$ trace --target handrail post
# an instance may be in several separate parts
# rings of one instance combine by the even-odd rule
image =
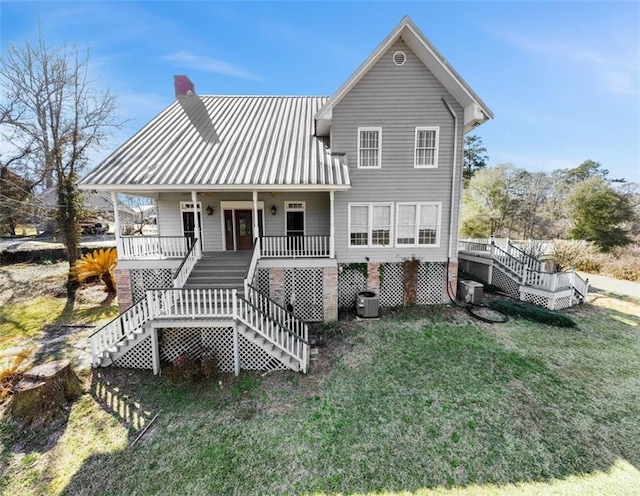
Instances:
[[[238,302],[237,299],[237,290],[233,288],[232,293],[232,315],[233,319],[237,320],[238,318],[239,313],[237,307]]]

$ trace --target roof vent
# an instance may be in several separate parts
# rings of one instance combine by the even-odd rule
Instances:
[[[396,51],[393,55],[393,61],[395,65],[399,66],[403,65],[406,61],[406,56],[404,52],[402,51]]]

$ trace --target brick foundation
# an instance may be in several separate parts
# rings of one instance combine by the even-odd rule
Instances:
[[[131,287],[130,272],[126,269],[121,269],[115,268],[115,276],[119,308],[121,312],[129,308],[133,303]]]
[[[338,320],[338,267],[325,267],[323,270],[323,322],[330,322]]]
[[[367,290],[372,291],[379,295],[380,292],[380,262],[367,262]]]
[[[269,279],[269,297],[281,306],[285,306],[285,273],[284,268],[278,267],[272,267],[268,269]]]

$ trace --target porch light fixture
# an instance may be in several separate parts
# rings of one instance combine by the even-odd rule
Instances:
[[[213,214],[214,210],[212,206],[208,205],[206,208],[207,215],[211,216]]]
[[[276,215],[277,211],[277,209],[275,205],[272,205],[271,209],[271,213],[272,215]]]

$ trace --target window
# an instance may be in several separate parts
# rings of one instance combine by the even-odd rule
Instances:
[[[349,204],[349,240],[350,246],[356,247],[391,246],[392,204]]]
[[[414,246],[418,245],[427,246],[439,246],[440,203],[399,203],[397,207],[396,230],[396,246]]]
[[[439,131],[439,127],[417,127],[415,134],[415,159],[414,166],[418,168],[422,167],[427,168],[435,168],[438,164],[438,151]]]
[[[286,236],[303,236],[305,233],[305,201],[299,202],[285,202],[285,208]]]
[[[377,127],[373,128],[366,127],[358,128],[358,168],[381,168],[381,128]]]

